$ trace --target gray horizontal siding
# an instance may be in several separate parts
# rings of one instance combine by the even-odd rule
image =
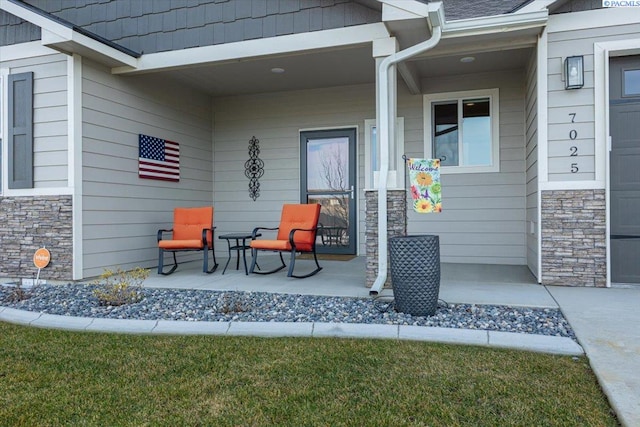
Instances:
[[[218,98],[214,99],[214,195],[217,223],[224,232],[249,232],[256,226],[277,226],[283,203],[300,203],[300,173],[299,130],[351,126],[358,126],[358,153],[360,157],[364,151],[363,120],[375,117],[375,88],[372,84],[347,87]],[[248,142],[254,136],[259,139],[260,153],[258,157],[264,161],[264,175],[260,180],[260,197],[255,201],[249,198],[248,180],[244,174],[244,163],[249,159]],[[364,254],[364,204],[363,200],[364,174],[364,163],[358,161],[358,196],[359,251]]]
[[[107,70],[86,60],[83,65],[83,255],[83,278],[98,275],[107,267],[133,268],[137,266],[152,267],[157,266],[157,251],[156,234],[159,228],[171,228],[173,208],[179,206],[203,206],[212,204],[212,185],[211,110],[209,97],[164,83],[162,92],[157,90],[158,85],[150,75],[142,79],[112,76]],[[140,179],[138,175],[138,133],[180,142],[180,166],[181,178],[179,183]],[[189,254],[178,259],[185,260],[197,256]]]
[[[363,85],[330,89],[220,98],[214,99],[214,196],[218,225],[226,232],[249,231],[257,225],[277,226],[282,204],[299,202],[299,130],[358,125],[359,185],[363,188],[364,156],[363,120],[375,117],[374,85]],[[464,78],[444,79],[434,83],[446,91],[500,87],[501,169],[499,173],[444,175],[443,180],[444,213],[437,215],[418,215],[409,211],[409,231],[413,233],[436,233],[440,235],[443,260],[450,262],[480,263],[527,264],[526,213],[526,171],[524,70],[488,74],[472,80]],[[423,157],[423,113],[422,96],[411,96],[402,85],[399,89],[398,116],[405,118],[405,154]],[[248,197],[248,181],[244,174],[244,163],[248,158],[248,142],[253,135],[260,139],[260,158],[265,162],[260,197],[254,202]],[[364,208],[363,193],[359,190],[359,251],[363,253]]]
[[[548,37],[548,172],[548,181],[577,181],[594,180],[596,159],[595,148],[594,71],[593,44],[597,42],[624,40],[637,34],[638,28],[637,24],[611,27],[585,28],[577,30],[549,32]],[[576,90],[564,90],[563,63],[566,56],[584,55],[584,63],[585,83],[583,88]],[[573,145],[578,148],[578,157],[570,157],[570,149]],[[572,141],[568,134],[574,129],[578,136]],[[579,169],[577,173],[570,172],[574,163]],[[575,122],[571,123],[572,118],[568,113],[575,113]],[[550,22],[557,17],[551,16]],[[550,28],[559,28],[556,24]],[[600,11],[596,13],[606,13],[606,11]]]
[[[60,54],[53,54],[39,57],[8,61],[3,61],[0,56],[0,67],[9,69],[12,74],[27,72],[34,72],[33,126],[34,144],[33,150],[34,188],[55,188],[68,187],[68,127],[67,114],[68,110],[67,91],[67,56]]]
[[[441,258],[443,262],[462,263],[485,263],[527,265],[527,241],[526,228],[527,220],[526,197],[527,193],[525,123],[525,83],[526,75],[524,70],[512,70],[503,72],[487,73],[474,76],[455,76],[429,79],[422,84],[434,93],[499,88],[500,102],[500,171],[496,173],[442,174],[442,212],[438,214],[419,214],[410,209],[408,215],[408,234],[436,234],[440,235]],[[424,136],[421,132],[415,138],[405,139],[405,149],[409,157],[424,157]],[[418,119],[422,120],[422,99],[400,98],[399,114],[410,114],[411,109],[419,113]],[[421,121],[417,121],[421,131],[423,126]],[[405,123],[413,121],[405,119]],[[405,106],[404,102],[411,102]]]
[[[150,53],[248,40],[373,23],[381,20],[380,12],[349,0],[205,0],[198,1],[178,0],[115,0],[110,2],[82,0],[72,1],[26,0],[26,2],[89,31],[137,52]]]

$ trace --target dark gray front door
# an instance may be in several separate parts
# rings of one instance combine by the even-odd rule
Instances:
[[[615,283],[640,283],[640,56],[629,56],[610,59],[610,128],[612,149],[610,155],[610,202],[611,222],[610,226],[611,268],[611,281]]]
[[[301,151],[301,203],[317,203],[321,204],[320,225],[316,248],[318,253],[356,254],[356,209],[355,205],[356,159],[356,128],[345,129],[306,131],[300,133]]]

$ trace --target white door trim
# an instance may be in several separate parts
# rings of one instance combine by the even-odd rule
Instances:
[[[604,168],[606,223],[606,287],[611,287],[611,267],[610,226],[611,222],[610,211],[610,135],[609,119],[610,115],[609,104],[609,57],[640,54],[640,38],[614,41],[594,43],[594,59],[595,133],[595,145],[596,153],[600,153],[601,161],[605,163]]]

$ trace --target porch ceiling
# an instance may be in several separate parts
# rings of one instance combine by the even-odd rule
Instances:
[[[337,49],[326,49],[288,55],[280,55],[159,71],[135,77],[147,79],[157,79],[159,85],[167,79],[180,84],[193,87],[212,96],[222,96],[263,93],[363,84],[373,84],[375,80],[375,64],[370,43]],[[533,52],[539,28],[525,31],[443,39],[437,47],[425,55],[412,59],[419,78],[473,74],[497,70],[523,69]],[[460,59],[465,56],[472,56],[476,59],[470,63],[461,63]],[[285,71],[279,75],[270,71],[274,68],[281,68]]]
[[[375,65],[370,44],[342,49],[316,51],[302,54],[273,56],[255,59],[237,61],[164,71],[156,73],[187,85],[195,87],[213,96],[275,92],[290,90],[311,89],[326,87],[371,83],[375,82]],[[281,68],[285,72],[278,74],[271,72],[275,68]]]

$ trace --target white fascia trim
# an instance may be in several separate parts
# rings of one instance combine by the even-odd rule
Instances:
[[[550,33],[604,27],[610,27],[620,25],[632,25],[640,22],[640,8],[608,8],[554,15],[550,15],[548,26]]]
[[[534,12],[513,14],[509,14],[486,17],[458,20],[444,23],[442,39],[457,37],[473,36],[483,34],[499,33],[520,30],[529,28],[542,27],[547,24],[548,16],[548,10]]]
[[[122,74],[163,70],[194,65],[200,65],[253,59],[257,58],[323,49],[344,47],[366,43],[370,43],[376,39],[389,37],[389,33],[383,23],[376,23],[309,33],[303,33],[208,46],[142,55],[137,61],[135,69],[126,66],[112,68],[112,74]]]
[[[135,66],[136,59],[128,55],[91,38],[81,34],[66,26],[56,22],[48,18],[7,0],[0,0],[0,9],[42,28],[41,44],[45,46],[68,42],[76,43],[82,47],[108,57],[124,65]]]
[[[71,43],[72,47],[69,50],[75,53],[83,53],[84,50],[106,57],[124,66],[136,67],[137,59],[129,55],[107,45],[75,31],[71,31],[68,37],[61,36],[55,32],[42,28],[41,41],[44,46],[56,46],[60,45],[60,50],[67,50],[64,43]]]
[[[27,58],[31,58],[56,54],[60,54],[60,52],[58,51],[42,45],[40,41],[34,41],[32,42],[23,43],[0,47],[1,52],[0,57],[0,61],[4,62],[7,61],[18,60]]]

